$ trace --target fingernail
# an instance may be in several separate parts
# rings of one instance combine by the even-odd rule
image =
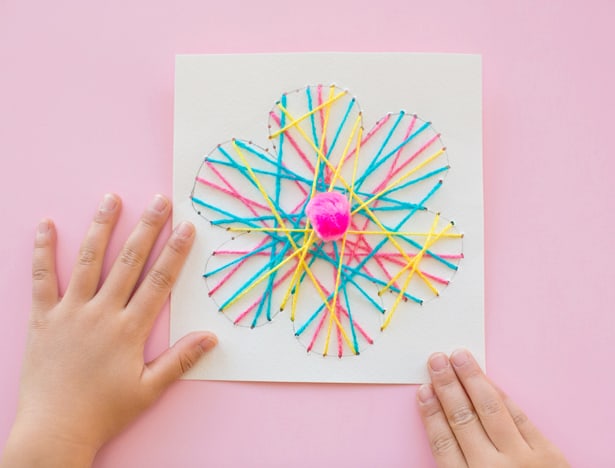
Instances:
[[[117,205],[117,201],[115,196],[111,194],[106,194],[103,198],[99,207],[99,210],[105,212],[109,212],[114,210]]]
[[[469,361],[469,354],[466,350],[462,349],[459,349],[454,351],[451,356],[451,360],[454,366],[459,367],[463,366],[465,364]]]
[[[39,222],[37,230],[37,233],[41,235],[45,235],[49,232],[50,228],[48,219],[44,219]]]
[[[207,335],[206,337],[201,340],[199,344],[203,351],[204,352],[206,352],[210,350],[216,346],[218,342],[217,337],[214,335]]]
[[[190,237],[193,233],[194,229],[192,224],[184,221],[179,224],[176,228],[175,233],[178,237],[182,239],[186,239]]]
[[[424,384],[419,387],[417,394],[418,398],[421,403],[427,403],[433,399],[434,397],[434,393],[431,385],[429,384]]]
[[[168,203],[167,199],[163,196],[159,194],[155,195],[151,203],[150,207],[155,211],[160,213],[164,212],[167,207]]]
[[[442,353],[437,353],[432,355],[429,360],[429,364],[432,370],[436,372],[442,371],[444,369],[448,366],[448,360],[446,355]]]

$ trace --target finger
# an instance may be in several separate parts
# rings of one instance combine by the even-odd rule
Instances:
[[[33,254],[32,271],[32,302],[33,310],[40,311],[47,311],[58,302],[58,283],[56,269],[55,253],[57,236],[53,222],[48,219],[42,219],[39,224],[37,230]]]
[[[450,361],[456,374],[470,399],[487,434],[497,449],[504,452],[514,451],[527,446],[515,424],[512,417],[499,393],[493,385],[489,382],[476,361],[467,350],[460,349],[452,353]]]
[[[503,400],[503,401],[509,412],[513,421],[522,437],[532,449],[536,448],[549,442],[538,429],[528,418],[524,412],[519,408],[517,404],[510,399],[501,389],[496,388]]]
[[[469,465],[472,465],[473,459],[487,455],[491,452],[497,453],[480,422],[470,401],[451,366],[447,356],[442,353],[436,353],[429,358],[429,372],[435,392],[446,416],[448,422],[454,434]]]
[[[81,245],[76,263],[65,296],[79,300],[89,300],[97,290],[106,249],[113,229],[117,220],[121,203],[119,197],[114,194],[108,194],[103,197],[98,210]]]
[[[170,205],[168,199],[161,195],[156,195],[148,208],[144,211],[139,222],[129,237],[121,252],[116,260],[99,293],[100,296],[104,296],[125,306],[137,282],[146,261],[170,213]]]
[[[193,243],[195,234],[194,227],[191,223],[182,222],[173,232],[162,252],[128,304],[126,312],[134,316],[144,333],[148,334],[157,315],[165,302],[187,256]]]
[[[445,415],[439,402],[435,395],[431,384],[421,385],[417,392],[417,400],[420,414],[430,445],[431,450],[437,465],[440,468],[460,468],[467,467],[467,463],[455,437],[448,423]]]
[[[148,371],[144,374],[145,384],[154,390],[156,394],[163,391],[186,372],[208,351],[217,345],[217,338],[213,333],[207,332],[195,332],[185,336],[155,359],[146,365]]]

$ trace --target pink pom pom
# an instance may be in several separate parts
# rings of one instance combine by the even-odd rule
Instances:
[[[306,209],[306,213],[310,222],[319,238],[326,242],[341,239],[349,227],[351,218],[350,205],[346,197],[337,192],[323,192],[315,195],[308,203]]]

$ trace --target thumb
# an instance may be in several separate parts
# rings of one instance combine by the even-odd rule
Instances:
[[[185,336],[147,365],[152,385],[160,391],[163,391],[186,372],[208,351],[215,347],[218,341],[216,336],[210,332],[194,332]]]

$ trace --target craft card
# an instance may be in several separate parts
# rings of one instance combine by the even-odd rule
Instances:
[[[171,343],[192,330],[211,330],[219,336],[219,346],[188,373],[190,379],[326,382],[418,383],[427,381],[426,360],[431,353],[466,347],[484,364],[483,289],[483,229],[481,57],[465,55],[398,54],[333,54],[178,56],[176,63],[174,180],[174,223],[189,219],[197,228],[197,240],[171,296]]]

